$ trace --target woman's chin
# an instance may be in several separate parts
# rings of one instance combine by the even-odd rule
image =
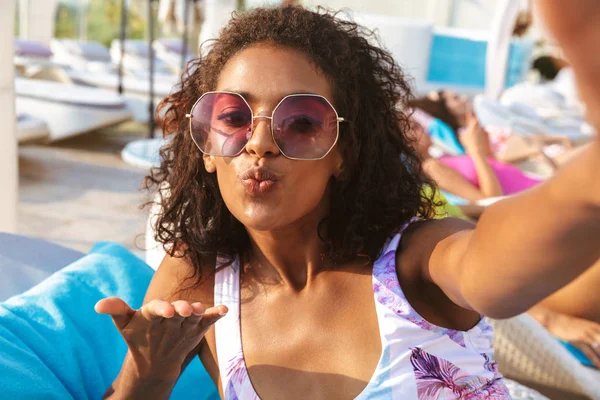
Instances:
[[[281,215],[272,207],[258,207],[251,207],[245,210],[239,220],[247,229],[258,231],[265,231],[274,230],[282,227],[285,223]]]
[[[278,221],[271,217],[264,218],[246,218],[240,222],[248,229],[255,231],[261,231],[263,232],[276,230],[282,227],[282,224]]]

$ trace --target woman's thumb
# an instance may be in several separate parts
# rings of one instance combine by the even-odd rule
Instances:
[[[110,297],[98,301],[95,306],[95,311],[100,314],[107,314],[111,316],[117,328],[121,329],[127,325],[135,313],[136,311],[131,308],[125,301],[117,297]]]
[[[472,111],[467,111],[466,116],[466,120],[468,125],[473,125],[477,123],[477,119],[475,115]]]

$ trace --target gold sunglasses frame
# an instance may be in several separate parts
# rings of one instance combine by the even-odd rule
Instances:
[[[242,95],[238,93],[226,91],[210,91],[201,95],[192,107],[190,113],[186,114],[186,116],[189,120],[189,130],[192,140],[198,149],[204,154],[216,157],[235,157],[242,153],[246,147],[248,141],[238,153],[230,156],[214,155],[206,152],[202,150],[194,138],[192,131],[192,114],[195,107],[206,95],[213,94],[230,94],[240,97],[248,107],[252,115],[251,135],[248,142],[254,133],[254,121],[259,118],[268,119],[271,121],[271,135],[274,142],[282,155],[288,159],[297,160],[313,161],[323,159],[330,153],[337,143],[340,133],[340,123],[345,121],[344,117],[340,117],[335,108],[328,99],[323,96],[315,94],[293,94],[287,95],[280,100],[271,113],[271,116],[255,116],[252,108]],[[335,140],[328,151],[322,156],[318,158],[303,158],[291,157],[285,154],[275,139],[274,130],[273,115],[281,104],[287,99],[293,97],[315,97],[320,98],[326,101],[333,111],[336,117],[336,136]]]

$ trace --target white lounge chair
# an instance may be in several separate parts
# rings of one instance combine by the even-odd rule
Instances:
[[[155,40],[153,46],[157,57],[168,66],[172,73],[179,75],[182,73],[182,59],[184,59],[186,64],[195,57],[186,49],[184,49],[183,42],[178,39],[163,39]]]
[[[15,45],[19,52],[18,72],[15,82],[16,105],[17,115],[25,115],[42,121],[46,124],[50,141],[58,140],[117,124],[133,118],[123,98],[115,92],[92,87],[75,85],[66,71],[54,60],[52,51],[45,45],[32,41],[16,41]]]
[[[120,56],[120,44],[115,44],[111,52],[100,43],[61,39],[55,39],[52,43],[52,48],[55,53],[55,62],[70,66],[65,71],[71,81],[75,83],[104,89],[117,92],[119,85],[119,80],[117,67],[110,55],[116,58],[117,63]],[[150,119],[148,110],[150,86],[147,60],[143,56],[148,54],[147,44],[137,41],[128,42],[126,46],[127,52],[124,61],[124,68],[122,80],[124,99],[135,120],[141,122],[146,122]],[[178,81],[176,76],[170,73],[165,65],[160,60],[156,63],[157,68],[154,77],[154,102],[155,106],[170,93]]]
[[[15,78],[16,108],[18,114],[28,114],[35,118],[44,121],[48,127],[50,141],[55,141],[101,128],[111,126],[131,119],[132,115],[122,98],[113,92],[105,90],[63,83],[21,78]]]
[[[15,66],[23,68],[31,64],[53,64],[53,53],[48,47],[36,41],[20,39],[15,39],[14,46],[14,61]]]
[[[131,74],[142,77],[147,77],[149,73],[149,54],[150,50],[147,42],[142,40],[125,39],[123,63],[125,69]],[[174,75],[170,70],[167,64],[158,58],[155,53],[154,63],[155,79],[175,79]],[[121,44],[120,40],[116,39],[111,42],[110,52],[113,62],[117,65],[121,57]]]
[[[51,49],[54,55],[54,62],[76,70],[84,70],[92,72],[109,71],[116,71],[116,67],[112,62],[111,56],[107,48],[99,42],[93,41],[82,41],[71,39],[53,39],[51,43]]]
[[[47,125],[44,121],[27,114],[23,113],[18,115],[17,116],[17,129],[16,131],[18,144],[36,141],[42,141],[48,138],[49,134]]]
[[[600,399],[600,372],[584,366],[573,356],[543,327],[527,314],[523,314],[506,320],[490,320],[495,330],[495,337],[494,348],[496,349],[495,358],[499,363],[499,369],[506,377],[520,381],[557,389],[564,392],[572,393],[588,397],[592,399]]]
[[[75,261],[85,255],[77,251],[42,240],[29,237],[0,232],[0,277],[0,302],[29,289],[63,267]]]

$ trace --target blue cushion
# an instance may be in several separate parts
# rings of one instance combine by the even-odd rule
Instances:
[[[100,243],[89,254],[51,276],[33,288],[0,304],[0,386],[3,398],[86,399],[99,399],[117,375],[126,352],[126,345],[109,317],[96,314],[93,307],[98,300],[110,296],[118,296],[135,308],[140,306],[154,271],[122,246],[109,243]],[[217,399],[218,395],[215,386],[197,357],[188,367],[176,385],[172,398]]]
[[[458,35],[451,35],[436,31],[433,36],[427,81],[443,86],[462,87],[484,89],[486,82],[486,71],[487,41]],[[510,43],[505,82],[506,87],[511,87],[525,79],[530,66],[530,59],[533,49],[533,42],[524,40],[514,40]]]
[[[483,88],[485,85],[485,62],[486,58],[487,42],[480,40],[476,40],[465,37],[455,36],[437,32],[433,35],[430,61],[427,80],[430,82],[441,83],[445,85],[457,85],[461,86]]]

